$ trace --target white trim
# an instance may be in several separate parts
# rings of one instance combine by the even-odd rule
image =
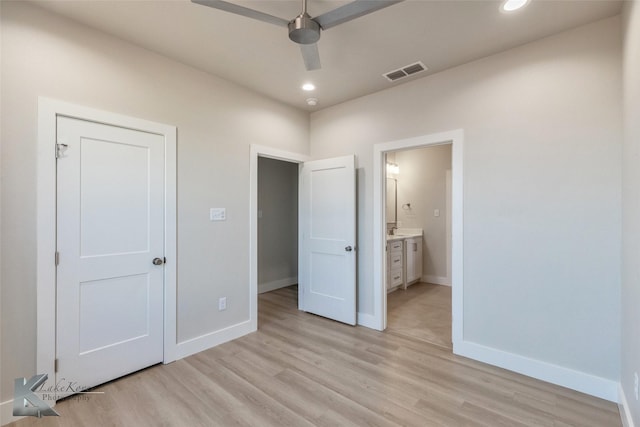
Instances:
[[[192,355],[238,338],[250,333],[253,332],[251,320],[248,320],[210,333],[209,333],[181,342],[176,346],[176,356],[179,359]]]
[[[54,365],[55,356],[56,316],[56,271],[54,263],[54,256],[56,249],[56,162],[55,158],[56,122],[58,115],[162,135],[165,139],[165,238],[164,249],[167,260],[164,269],[164,349],[163,362],[168,363],[176,359],[177,333],[176,323],[177,221],[176,197],[177,131],[176,127],[41,97],[38,97],[37,181],[37,357],[37,374],[45,373],[55,380]]]
[[[377,329],[377,319],[373,315],[365,313],[359,312],[357,314],[357,325],[367,327],[373,329]]]
[[[310,159],[307,155],[285,151],[261,145],[251,144],[250,149],[250,175],[249,180],[250,186],[249,193],[250,197],[249,206],[249,231],[250,271],[249,276],[250,283],[249,326],[248,333],[257,330],[257,325],[258,309],[257,305],[258,297],[258,232],[258,167],[258,157],[263,157],[295,163],[302,163]],[[299,292],[299,307],[300,305],[301,292]]]
[[[565,387],[613,402],[618,402],[618,383],[615,381],[541,361],[466,341],[458,343],[456,354],[506,369],[544,381]]]
[[[19,420],[25,417],[20,416],[13,416],[13,399],[0,403],[0,427],[5,425]]]
[[[262,283],[258,284],[258,294],[268,292],[282,288],[297,284],[298,282],[298,276],[294,277],[290,277],[269,282]]]
[[[428,275],[424,275],[421,277],[421,281],[427,283],[446,286],[451,286],[451,284],[447,277],[442,276]]]
[[[451,210],[452,206],[452,172],[450,168],[446,172],[446,216],[445,220],[446,240],[446,283],[451,286],[452,263],[451,254],[451,238],[452,226],[451,222],[452,216]]]
[[[635,426],[628,402],[624,390],[620,384],[618,384],[618,405],[622,423],[624,427],[635,427]]]
[[[379,330],[385,330],[387,321],[386,304],[385,267],[386,259],[384,248],[386,241],[384,186],[385,170],[384,155],[388,152],[434,145],[451,144],[452,148],[452,276],[452,341],[455,354],[458,345],[463,339],[463,145],[464,133],[462,129],[383,143],[375,144],[373,150],[373,239],[373,261],[374,299],[373,328]]]

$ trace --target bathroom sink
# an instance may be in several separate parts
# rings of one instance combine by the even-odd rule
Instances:
[[[414,228],[400,228],[394,230],[394,235],[387,235],[387,240],[391,240],[402,239],[412,237],[421,237],[423,234],[423,230]]]

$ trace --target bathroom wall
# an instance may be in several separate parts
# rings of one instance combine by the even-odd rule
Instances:
[[[423,282],[451,285],[450,279],[447,275],[447,240],[451,240],[447,233],[447,218],[450,214],[447,210],[446,202],[447,190],[446,182],[447,170],[451,170],[451,145],[441,145],[413,150],[399,151],[395,153],[395,162],[400,166],[400,173],[397,177],[398,181],[398,213],[399,227],[410,228],[421,228],[423,232]]]

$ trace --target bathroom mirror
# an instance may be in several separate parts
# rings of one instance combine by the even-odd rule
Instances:
[[[394,178],[386,178],[386,223],[397,223],[397,180]]]

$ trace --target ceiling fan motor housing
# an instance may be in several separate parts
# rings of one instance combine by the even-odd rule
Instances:
[[[314,44],[320,39],[320,25],[311,18],[307,13],[303,13],[288,23],[289,33],[289,38],[293,41],[299,44]]]

